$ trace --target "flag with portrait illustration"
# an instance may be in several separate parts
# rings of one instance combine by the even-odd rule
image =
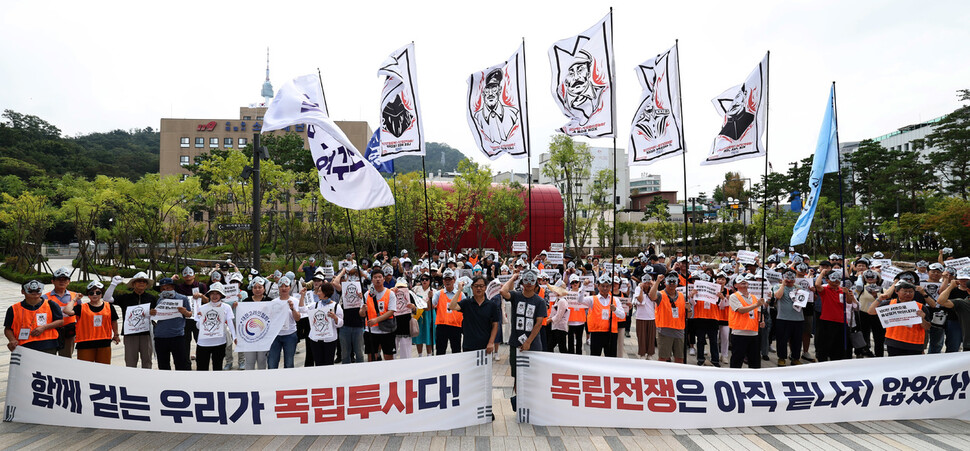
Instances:
[[[517,157],[526,157],[529,151],[528,134],[528,117],[525,100],[526,83],[524,53],[524,49],[521,45],[516,52],[506,61],[470,75],[467,81],[468,91],[466,102],[468,123],[479,149],[492,160],[496,159],[504,153]]]
[[[710,154],[701,164],[706,165],[723,163],[766,155],[766,149],[760,137],[766,132],[768,103],[768,54],[763,59],[742,84],[730,88],[712,100],[716,110],[723,118],[721,129],[713,142]]]
[[[384,61],[377,74],[386,76],[381,95],[380,112],[380,155],[385,161],[402,156],[425,156],[423,124],[418,98],[414,44],[411,43],[395,51]]]
[[[580,34],[558,41],[549,48],[549,55],[552,77],[551,90],[556,103],[569,122],[558,130],[571,136],[586,136],[591,138],[614,137],[616,125],[615,102],[615,78],[614,55],[612,41],[612,11],[592,27]]]
[[[629,165],[648,165],[660,160],[685,153],[680,94],[679,61],[678,49],[675,45],[667,51],[638,65],[635,71],[642,87],[642,93],[638,108],[632,122],[629,149]]]

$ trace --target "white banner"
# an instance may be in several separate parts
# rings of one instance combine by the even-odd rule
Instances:
[[[180,296],[179,298],[159,298],[155,308],[156,314],[151,317],[152,321],[161,321],[173,319],[184,316],[178,311],[178,307],[184,307],[183,300]]]
[[[416,74],[416,68],[414,44],[411,43],[393,52],[382,64],[377,74],[387,76],[381,95],[380,114],[381,157],[385,161],[402,156],[425,156],[423,125],[423,117],[420,111]]]
[[[887,288],[893,285],[895,277],[905,270],[894,266],[889,266],[887,267],[882,267],[880,271],[882,282],[883,288]]]
[[[343,132],[329,117],[318,75],[305,75],[285,83],[276,94],[266,112],[262,133],[298,124],[307,124],[307,137],[314,164],[318,171],[321,195],[329,202],[342,207],[357,210],[393,205],[394,198],[388,185],[374,166],[367,162]]]
[[[719,301],[718,296],[721,290],[721,286],[716,283],[712,283],[698,280],[693,283],[693,288],[697,291],[697,295],[695,297],[695,301],[701,301],[711,303],[716,303]]]
[[[552,78],[551,90],[557,105],[565,116],[571,120],[558,130],[570,136],[584,135],[591,138],[615,136],[615,78],[614,55],[612,45],[612,12],[611,12],[592,27],[581,34],[558,41],[551,46],[548,53],[550,61]],[[583,17],[581,13],[575,17]]]
[[[562,265],[564,260],[564,253],[561,251],[550,251],[546,253],[549,264]]]
[[[273,342],[286,321],[286,316],[291,314],[286,301],[274,300],[259,302],[241,302],[236,305],[237,331],[237,352],[268,351]]]
[[[550,243],[550,247],[549,250],[555,252],[563,252],[564,250],[564,243]]]
[[[467,110],[468,123],[478,147],[488,157],[493,160],[506,153],[519,158],[527,156],[529,150],[528,135],[528,115],[525,102],[526,83],[524,54],[522,46],[506,61],[470,75],[468,79]]]
[[[970,257],[962,257],[960,258],[956,258],[944,261],[944,266],[956,269],[960,269],[965,267],[970,266]]]
[[[682,154],[685,150],[682,117],[680,106],[680,81],[678,69],[678,48],[675,46],[654,58],[641,63],[635,70],[642,89],[640,103],[633,120],[630,140],[629,165],[647,165],[660,160]]]
[[[923,319],[918,316],[919,307],[915,301],[904,302],[876,307],[876,310],[883,328],[898,326],[907,326],[921,324]]]
[[[123,327],[123,335],[133,334],[147,332],[150,330],[150,310],[151,308],[149,303],[145,303],[129,307],[126,309]]]
[[[872,259],[870,265],[874,267],[878,264],[879,266],[883,268],[887,267],[892,266],[892,260],[890,259]]]
[[[512,252],[527,252],[528,250],[528,243],[525,241],[513,241],[512,244]]]
[[[781,273],[771,269],[767,269],[769,270],[764,271],[764,275],[767,282],[771,285],[781,284],[782,279]]]
[[[761,156],[766,152],[761,137],[765,132],[767,114],[768,90],[768,56],[766,55],[756,68],[750,73],[744,83],[730,88],[712,100],[716,110],[723,118],[722,127],[714,141],[709,155],[700,165],[716,164]]]
[[[744,265],[750,264],[754,264],[755,260],[758,256],[758,251],[737,250],[737,256],[738,262]]]
[[[523,351],[517,358],[518,369],[517,420],[534,425],[621,428],[707,428],[870,421],[875,420],[950,418],[970,420],[970,403],[966,399],[970,382],[970,353],[942,354],[840,361],[773,369],[739,369],[700,367],[660,362]]]
[[[334,366],[272,370],[278,377],[264,371],[227,372],[218,377],[200,377],[194,372],[148,370],[105,365],[63,358],[20,347],[11,353],[4,421],[102,429],[273,436],[282,435],[361,435],[405,433],[460,428],[490,422],[492,396],[491,383],[492,374],[491,359],[481,351],[422,358]]]

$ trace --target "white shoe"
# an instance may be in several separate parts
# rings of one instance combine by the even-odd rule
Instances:
[[[695,348],[689,348],[689,355],[694,356],[696,355],[696,351]]]

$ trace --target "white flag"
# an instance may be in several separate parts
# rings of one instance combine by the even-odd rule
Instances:
[[[380,108],[381,118],[380,132],[381,142],[381,155],[384,161],[402,156],[425,156],[423,125],[423,116],[421,116],[418,98],[414,44],[411,43],[395,51],[382,64],[377,74],[387,76],[382,92]]]
[[[767,76],[768,66],[768,54],[751,73],[743,84],[730,88],[712,100],[716,110],[723,118],[723,125],[712,146],[711,154],[700,164],[704,165],[715,164],[763,156],[766,152],[760,136],[765,132],[767,112],[768,90]]]
[[[560,110],[571,120],[559,130],[570,136],[583,135],[592,138],[615,136],[615,74],[612,41],[612,11],[595,25],[579,35],[558,41],[549,49],[549,54],[552,76],[552,93]]]
[[[368,163],[345,135],[328,116],[318,75],[306,75],[287,82],[281,87],[271,102],[265,115],[262,130],[266,132],[297,124],[307,124],[307,135],[313,159],[318,170],[321,194],[327,201],[344,208],[359,210],[393,205],[395,201],[390,188],[374,166]]]
[[[507,61],[472,74],[468,77],[467,114],[468,124],[479,148],[491,159],[496,159],[504,152],[516,157],[524,157],[529,153],[528,132],[528,115],[526,110],[525,97],[526,85],[524,51],[521,46]]]
[[[241,302],[236,305],[237,325],[237,343],[236,352],[268,351],[276,337],[291,313],[286,301],[278,300],[261,302]]]
[[[663,53],[638,65],[636,72],[642,88],[641,98],[638,109],[634,117],[631,130],[629,165],[648,165],[660,160],[682,154],[685,150],[680,102],[680,83],[678,67],[679,57],[676,46]]]

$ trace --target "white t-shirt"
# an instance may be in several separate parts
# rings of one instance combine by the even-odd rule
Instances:
[[[338,337],[337,329],[343,326],[344,318],[344,313],[342,307],[337,302],[329,302],[325,304],[315,302],[313,307],[307,310],[307,316],[310,321],[310,327],[309,338],[316,342],[322,341],[328,343],[335,341]],[[338,316],[336,322],[328,315],[331,310]]]
[[[294,304],[294,308],[299,309],[299,299],[292,296],[287,299],[276,299],[285,303],[288,310],[287,312],[286,319],[278,335],[279,336],[285,336],[296,332],[296,320],[294,320],[291,309],[289,310],[288,300],[292,300]]]
[[[655,320],[655,303],[649,299],[648,294],[642,292],[641,285],[638,284],[635,289],[632,301],[635,306],[637,307],[635,316],[637,320]],[[641,292],[643,296],[641,301],[639,300]]]
[[[220,302],[218,307],[211,302],[202,306],[197,317],[197,322],[200,332],[197,342],[199,346],[209,347],[216,346],[221,346],[226,344],[225,330],[227,325],[231,338],[235,341],[235,336],[234,315],[231,306],[224,302]]]
[[[386,309],[396,313],[397,307],[397,302],[395,294],[393,290],[384,289],[379,292],[375,292],[373,296],[375,304],[375,308],[379,316],[381,311],[380,300],[385,292],[389,292],[388,303]],[[384,334],[395,333],[393,332],[389,332],[381,331],[376,325],[368,327],[368,330],[373,334]],[[387,319],[390,321],[395,321],[393,312],[392,315]],[[365,304],[366,302],[366,296],[365,298]]]

